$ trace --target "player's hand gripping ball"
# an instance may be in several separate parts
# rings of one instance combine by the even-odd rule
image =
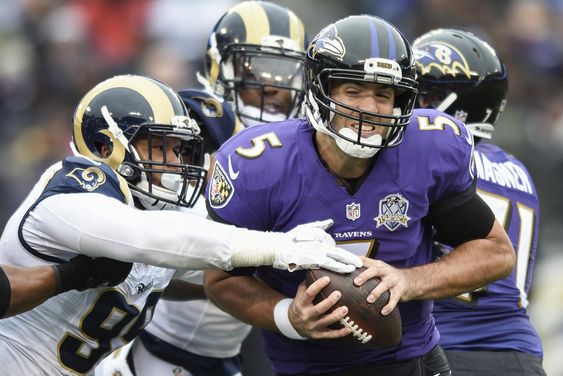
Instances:
[[[384,292],[374,303],[368,303],[367,298],[370,293],[379,283],[380,279],[374,278],[367,281],[361,286],[356,286],[353,282],[354,278],[367,268],[362,267],[349,274],[340,274],[324,269],[312,269],[307,271],[306,276],[307,286],[324,276],[329,276],[331,281],[316,297],[314,303],[316,304],[330,295],[333,291],[338,290],[343,295],[333,309],[343,306],[348,306],[348,315],[332,327],[338,328],[344,326],[350,328],[351,334],[338,340],[357,347],[384,348],[398,345],[401,339],[402,331],[401,319],[398,307],[386,316],[381,315],[381,310],[389,302],[389,291]]]

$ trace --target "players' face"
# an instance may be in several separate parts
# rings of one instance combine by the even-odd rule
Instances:
[[[444,99],[444,95],[431,94],[421,93],[419,91],[419,95],[417,97],[418,102],[420,107],[423,108],[436,108],[441,104]]]
[[[348,81],[339,81],[332,87],[330,95],[332,99],[336,101],[358,109],[358,110],[385,115],[391,115],[393,111],[395,95],[395,91],[392,87],[380,84]],[[331,124],[337,132],[342,128],[347,127],[353,130],[357,133],[359,130],[359,124],[358,120],[348,118],[341,115],[335,114]],[[380,134],[384,139],[389,128],[362,123],[362,138],[367,138],[376,134]],[[340,111],[351,115],[357,118],[358,112],[337,105],[336,109]],[[367,115],[364,119],[382,122],[389,121],[372,115]]]
[[[241,87],[238,91],[238,95],[243,102],[245,106],[251,106],[261,108],[263,95],[263,111],[270,114],[281,114],[288,115],[292,108],[294,94],[294,90],[302,90],[303,86],[303,63],[294,59],[290,59],[267,57],[259,57],[255,56],[241,61],[237,66],[237,74],[241,79]]]
[[[144,167],[160,171],[182,171],[179,167],[170,166],[172,163],[177,165],[181,163],[182,142],[179,138],[167,137],[165,143],[162,137],[152,136],[150,140],[146,137],[141,137],[134,142],[133,146],[139,155],[140,160],[158,163],[153,165]],[[161,173],[151,173],[149,179],[156,185],[161,185]]]

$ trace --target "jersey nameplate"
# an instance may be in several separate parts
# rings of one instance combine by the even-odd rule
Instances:
[[[474,156],[477,174],[478,178],[501,186],[518,190],[529,194],[533,194],[533,188],[528,176],[524,170],[518,165],[510,161],[503,162],[499,163],[490,161],[487,156],[475,151]]]

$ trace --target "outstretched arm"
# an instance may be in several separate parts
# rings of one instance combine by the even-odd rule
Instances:
[[[43,266],[27,268],[22,268],[13,266],[3,265],[0,268],[0,318],[8,317],[31,309],[42,303],[50,297],[54,295],[56,291],[56,280],[54,270],[49,266]]]
[[[324,267],[344,273],[352,271],[362,263],[356,256],[336,247],[332,239],[320,226],[298,226],[293,233],[267,232],[254,231],[214,222],[198,216],[172,211],[143,211],[129,207],[109,197],[92,193],[78,193],[51,196],[40,203],[32,212],[28,221],[33,221],[33,225],[24,226],[24,237],[37,250],[41,250],[45,243],[57,245],[61,251],[74,252],[94,257],[105,257],[126,262],[142,262],[153,265],[177,269],[202,269],[214,267],[229,270],[235,267],[271,265],[277,268],[289,270]]]
[[[39,305],[52,296],[74,289],[81,291],[102,285],[113,286],[123,281],[130,272],[131,264],[116,261],[104,258],[93,259],[86,256],[80,255],[65,263],[32,267],[20,267],[5,265],[0,266],[0,318],[7,317],[30,310]]]

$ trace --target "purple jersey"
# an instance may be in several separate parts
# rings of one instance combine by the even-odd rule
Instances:
[[[482,289],[454,298],[435,302],[434,315],[441,337],[441,344],[448,350],[516,350],[543,357],[541,342],[526,313],[527,295],[531,285],[537,243],[539,207],[537,194],[527,170],[518,160],[495,145],[479,143],[475,151],[475,162],[478,181],[478,192],[491,208],[499,222],[506,230],[517,253],[517,264],[510,276],[486,286]]]
[[[334,224],[328,231],[341,246],[357,254],[382,260],[396,267],[412,267],[430,262],[432,258],[432,231],[425,219],[431,205],[445,198],[467,190],[472,184],[471,160],[473,141],[464,126],[456,120],[434,110],[415,110],[401,146],[380,151],[377,160],[355,193],[349,193],[341,181],[328,171],[317,155],[313,140],[314,132],[306,120],[291,120],[246,129],[225,143],[216,156],[216,164],[206,194],[212,215],[237,226],[260,230],[287,231],[300,224],[332,217]],[[343,347],[338,341],[295,341],[273,332],[264,331],[265,349],[277,373],[318,373],[335,372],[354,365],[411,359],[429,352],[440,341],[431,312],[432,301],[413,301],[399,305],[403,327],[403,336],[400,345],[394,348],[375,351]],[[261,266],[256,275],[272,287],[290,297],[295,296],[298,284],[304,279],[305,272],[291,273]]]

